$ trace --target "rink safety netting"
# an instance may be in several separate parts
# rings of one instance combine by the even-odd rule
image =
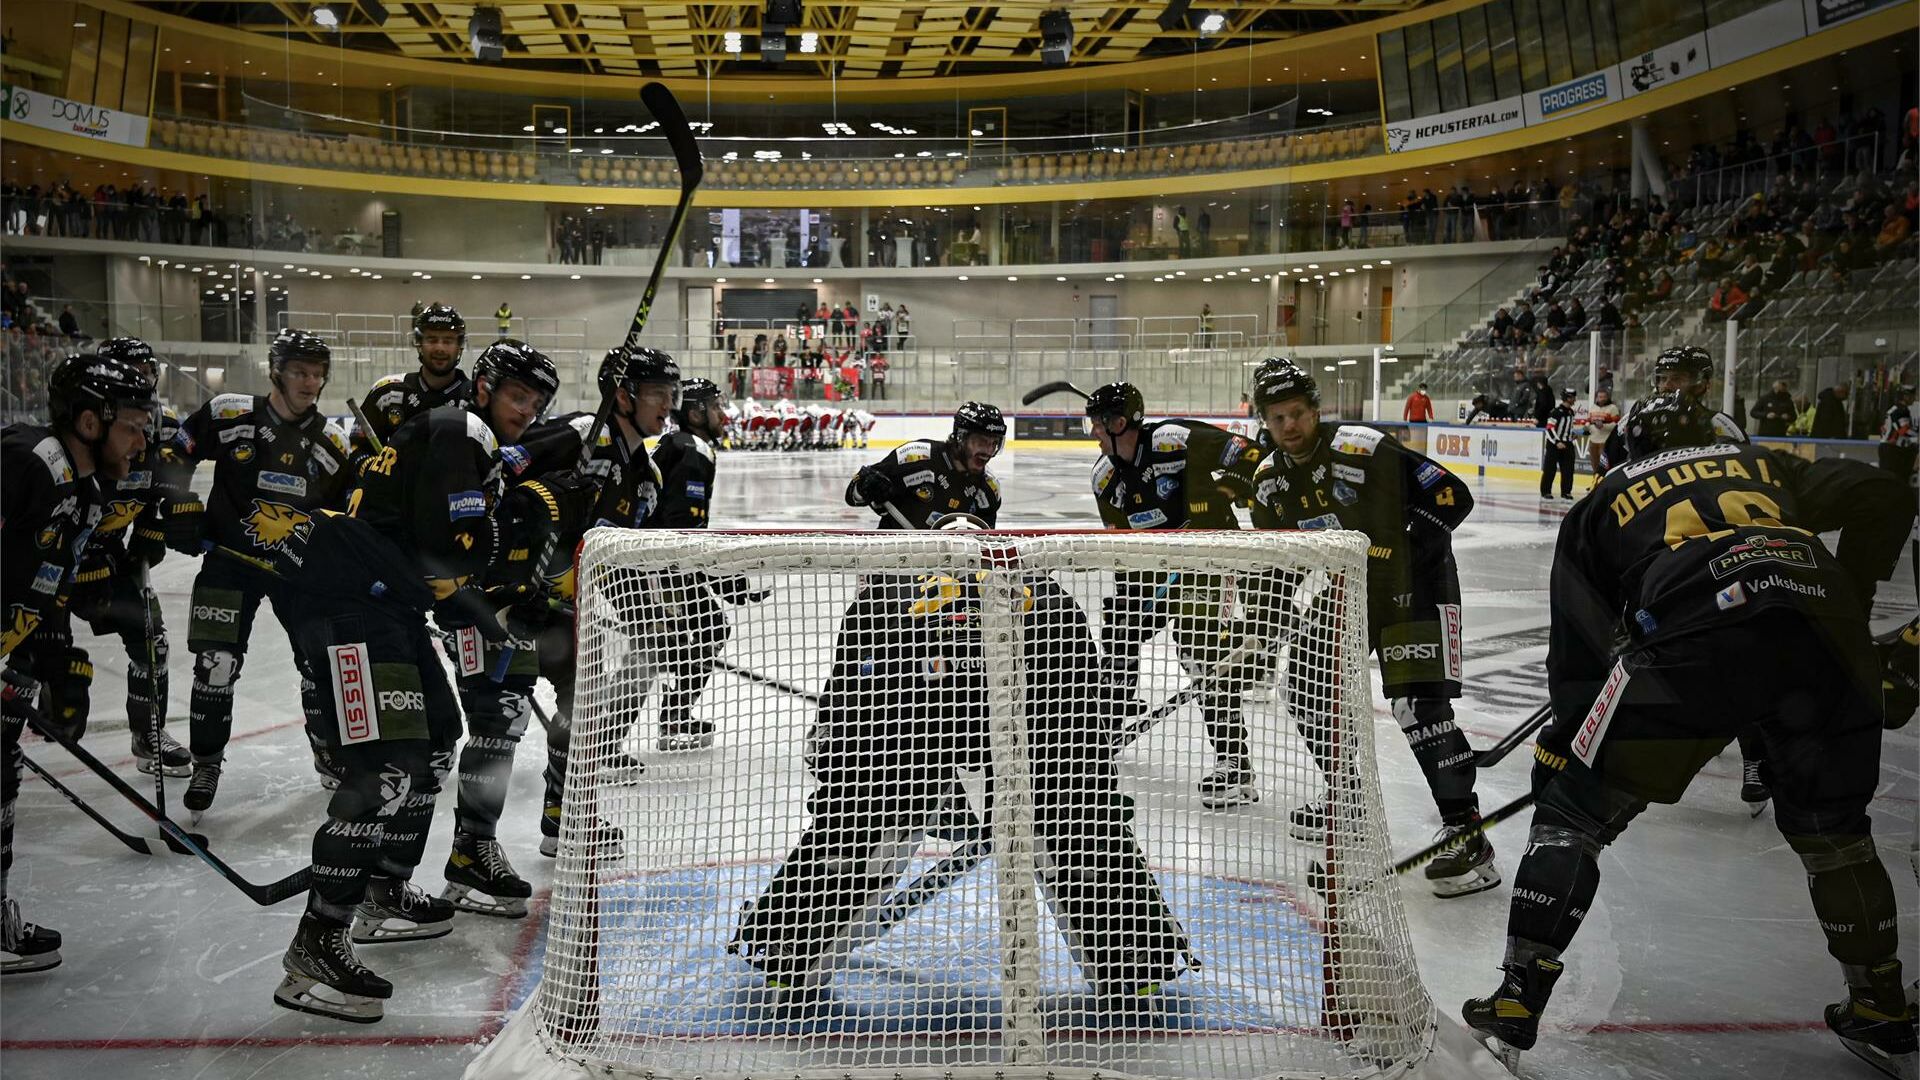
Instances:
[[[593,1074],[675,1077],[849,1076],[1358,1077],[1408,1073],[1433,1044],[1435,1013],[1419,979],[1395,883],[1374,752],[1366,663],[1364,538],[1356,533],[651,532],[595,530],[580,555],[576,708],[542,982],[474,1074],[521,1075],[534,1063]],[[1202,779],[1244,753],[1248,786],[1203,793]],[[1326,800],[1325,828],[1304,840],[1288,827],[1295,808]],[[710,747],[661,743],[667,733],[713,731]],[[1101,648],[1124,657],[1138,647],[1138,687]]]

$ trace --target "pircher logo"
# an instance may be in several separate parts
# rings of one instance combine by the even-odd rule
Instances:
[[[1790,568],[1799,567],[1813,569],[1816,565],[1811,545],[1758,535],[1752,535],[1741,539],[1727,550],[1713,558],[1709,568],[1714,578],[1724,578],[1755,562],[1763,561],[1783,563]]]

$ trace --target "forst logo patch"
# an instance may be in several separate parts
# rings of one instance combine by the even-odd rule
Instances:
[[[1756,562],[1782,563],[1786,566],[1813,569],[1816,565],[1811,545],[1759,535],[1754,535],[1745,538],[1714,558],[1709,566],[1714,578],[1724,578]]]

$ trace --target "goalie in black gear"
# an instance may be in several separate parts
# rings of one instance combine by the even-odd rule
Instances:
[[[48,379],[50,425],[11,424],[0,435],[0,520],[6,524],[0,531],[0,656],[5,662],[4,682],[0,682],[0,865],[0,976],[47,970],[60,964],[61,934],[23,919],[9,888],[15,815],[22,763],[20,741],[28,726],[78,740],[86,731],[92,668],[86,651],[73,647],[67,603],[77,555],[102,516],[99,480],[124,481],[147,448],[154,404],[152,383],[135,367],[121,360],[92,355],[69,356],[56,367]]]
[[[1120,792],[1111,744],[1112,702],[1086,689],[1100,662],[1085,614],[1051,578],[1031,575],[998,592],[973,580],[889,575],[871,580],[844,615],[811,742],[810,768],[819,783],[808,798],[809,827],[766,888],[742,916],[731,947],[776,987],[816,988],[829,980],[853,948],[886,928],[881,914],[924,834],[943,816],[958,769],[986,768],[990,821],[993,791],[980,604],[1009,602],[1022,626],[1037,878],[1082,975],[1099,995],[1144,995],[1198,965],[1131,830],[1131,802]]]
[[[845,500],[851,506],[871,508],[880,518],[880,529],[933,528],[950,516],[963,513],[993,528],[1001,505],[1000,486],[987,465],[1003,450],[1007,427],[998,407],[970,400],[957,409],[949,436],[941,444],[929,439],[909,441],[879,461],[861,468],[847,488]],[[890,506],[909,522],[904,526],[884,507]]]
[[[1369,536],[1367,642],[1378,656],[1386,697],[1425,777],[1447,835],[1457,842],[1424,869],[1436,895],[1446,899],[1487,890],[1500,882],[1493,851],[1479,828],[1475,754],[1455,722],[1452,700],[1460,696],[1463,670],[1460,589],[1450,534],[1472,511],[1473,499],[1465,484],[1438,464],[1371,426],[1322,424],[1318,385],[1307,372],[1289,363],[1265,365],[1254,395],[1255,407],[1276,448],[1254,471],[1254,526],[1264,529],[1357,529]],[[1297,661],[1288,671],[1289,709],[1329,783],[1329,799],[1293,810],[1292,830],[1303,841],[1323,841],[1330,818],[1355,797],[1350,766],[1335,765],[1328,740],[1333,704],[1311,678],[1294,678]]]
[[[1915,1015],[1897,957],[1897,908],[1889,877],[1875,852],[1867,810],[1879,776],[1882,710],[1877,657],[1868,636],[1862,593],[1891,562],[1832,554],[1816,533],[1838,527],[1843,547],[1873,553],[1897,548],[1913,524],[1914,508],[1899,480],[1862,462],[1814,462],[1741,444],[1715,444],[1708,412],[1682,394],[1666,392],[1637,404],[1621,426],[1628,458],[1566,515],[1553,561],[1548,675],[1554,721],[1536,747],[1535,807],[1528,849],[1515,874],[1502,983],[1493,994],[1464,1004],[1467,1024],[1512,1052],[1531,1048],[1566,951],[1598,891],[1601,853],[1651,802],[1676,803],[1697,771],[1747,725],[1757,725],[1772,746],[1777,826],[1805,866],[1813,908],[1849,990],[1848,1000],[1826,1008],[1826,1022],[1849,1049],[1892,1076],[1914,1075]],[[1887,486],[1872,501],[1836,502],[1834,477],[1883,476]]]
[[[149,582],[149,569],[166,555],[163,513],[168,498],[159,483],[162,463],[179,431],[179,417],[163,405],[155,409],[156,431],[122,480],[101,479],[103,515],[78,569],[69,606],[96,634],[119,636],[127,656],[127,716],[136,768],[149,774],[160,768],[169,776],[187,776],[192,760],[187,748],[165,731],[169,649],[161,607]],[[100,343],[98,355],[130,363],[157,387],[158,362],[149,344],[136,338],[120,337]]]
[[[473,623],[492,640],[505,639],[523,620],[515,605],[531,592],[527,587],[479,590],[510,549],[548,526],[548,505],[530,495],[503,500],[499,439],[515,439],[544,408],[559,384],[550,360],[519,345],[480,381],[471,407],[443,406],[411,418],[367,464],[345,514],[322,513],[296,530],[273,563],[289,602],[287,615],[300,673],[320,691],[308,696],[308,736],[329,747],[343,774],[313,843],[313,883],[305,913],[283,963],[287,973],[274,998],[283,1007],[359,1022],[378,1021],[392,985],[359,962],[347,927],[357,911],[360,941],[434,937],[448,932],[454,906],[414,888],[409,881],[424,851],[437,792],[451,767],[461,719],[427,628],[426,614],[437,602],[474,613]],[[492,854],[484,845],[469,853],[473,875],[447,874],[450,890],[485,871]],[[548,493],[561,515],[580,512],[571,490],[556,487]]]
[[[1092,472],[1092,488],[1103,524],[1109,529],[1172,530],[1187,528],[1238,529],[1232,507],[1252,494],[1251,477],[1262,453],[1250,440],[1204,422],[1180,419],[1146,421],[1143,395],[1132,384],[1113,383],[1093,391],[1086,404],[1086,426],[1104,453]],[[1114,594],[1102,600],[1100,634],[1108,682],[1131,699],[1138,687],[1141,652],[1145,644],[1170,624],[1182,667],[1194,678],[1212,669],[1244,642],[1244,629],[1225,619],[1226,581],[1216,575],[1117,572]],[[1214,810],[1255,803],[1259,798],[1242,709],[1242,693],[1251,680],[1248,676],[1214,681],[1199,701],[1216,766],[1197,786],[1203,804]],[[1123,708],[1137,713],[1145,707],[1132,699]]]

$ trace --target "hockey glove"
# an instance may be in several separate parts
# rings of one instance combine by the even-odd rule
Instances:
[[[71,646],[44,648],[36,656],[36,669],[41,678],[43,692],[41,716],[42,730],[54,732],[64,739],[76,741],[84,736],[90,709],[90,688],[94,672],[86,650]]]
[[[203,554],[205,539],[205,505],[197,498],[189,493],[174,498],[168,505],[164,521],[165,545],[185,555],[196,556]]]
[[[873,506],[883,502],[890,502],[894,499],[896,485],[893,479],[884,469],[868,464],[860,469],[855,480],[855,492],[863,505]]]
[[[69,607],[73,615],[89,623],[95,623],[106,617],[112,598],[113,561],[108,552],[95,547],[87,552],[80,564],[68,599]]]
[[[1223,469],[1215,472],[1212,479],[1217,489],[1228,497],[1234,504],[1243,504],[1251,501],[1254,489],[1251,480],[1238,472]]]
[[[1886,730],[1897,730],[1910,722],[1920,704],[1920,616],[1875,639],[1882,665],[1883,723]]]
[[[746,577],[742,575],[727,575],[711,579],[711,584],[714,591],[724,602],[737,606],[762,602],[772,593],[771,589],[752,589]]]
[[[130,562],[135,566],[155,566],[164,558],[167,546],[165,529],[162,521],[151,515],[144,515],[131,526],[126,548]]]

